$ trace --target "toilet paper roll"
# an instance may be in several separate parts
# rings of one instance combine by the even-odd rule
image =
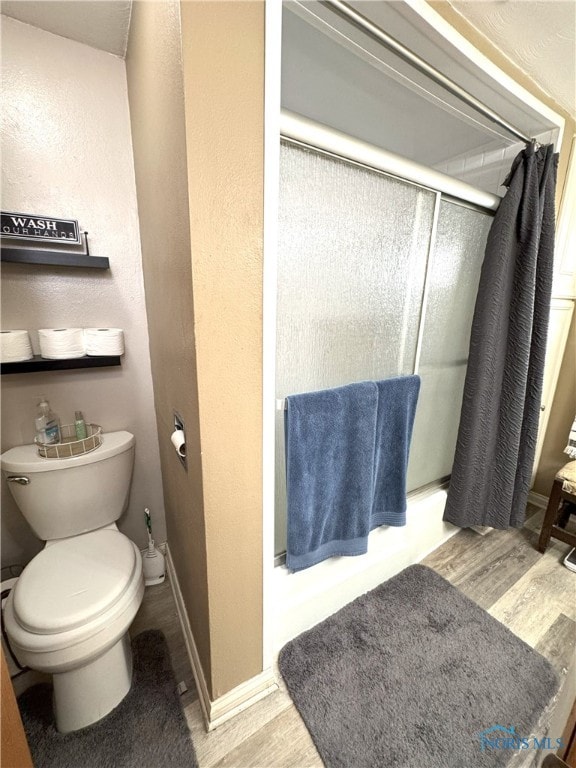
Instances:
[[[175,448],[178,454],[181,458],[185,458],[186,454],[185,435],[183,430],[175,430],[171,436],[171,441]]]
[[[24,330],[8,330],[0,332],[0,361],[4,363],[25,361],[33,358],[33,352],[28,331]]]
[[[85,354],[85,346],[83,329],[79,328],[60,328],[58,329],[40,329],[38,332],[41,356],[47,359],[66,359],[83,357]]]
[[[97,356],[120,355],[124,354],[124,341],[123,330],[118,328],[88,328],[84,331],[86,350],[86,354],[90,356]]]

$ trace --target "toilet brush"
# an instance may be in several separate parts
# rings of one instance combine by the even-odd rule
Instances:
[[[165,578],[165,560],[164,556],[155,546],[152,534],[151,516],[148,507],[144,511],[148,535],[148,548],[142,551],[143,559],[143,570],[146,587],[162,583]]]

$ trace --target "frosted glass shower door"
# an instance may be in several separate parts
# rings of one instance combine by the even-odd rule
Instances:
[[[277,316],[276,397],[328,388],[368,379],[379,379],[413,372],[436,194],[417,186],[311,150],[284,143],[281,147]],[[276,432],[276,553],[286,550],[286,518],[283,413],[278,412]]]
[[[469,348],[471,326],[488,232],[492,221],[492,215],[464,207],[443,199],[440,205],[437,233],[428,268],[428,286],[423,325],[421,352],[418,370],[422,380],[412,439],[407,481],[408,492],[450,475],[454,456]]]

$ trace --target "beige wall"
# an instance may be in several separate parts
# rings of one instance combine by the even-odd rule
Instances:
[[[134,4],[127,58],[127,68],[151,350],[165,492],[168,539],[210,692],[214,699],[262,671],[262,487],[261,447],[263,171],[264,6],[262,2],[169,2]],[[187,421],[189,466],[187,474],[179,465],[168,441],[175,408]]]
[[[2,271],[2,324],[4,329],[79,326],[116,326],[125,329],[126,349],[121,368],[2,376],[2,450],[33,440],[37,394],[45,393],[64,424],[73,420],[75,409],[82,410],[87,420],[101,424],[105,431],[127,429],[136,435],[136,461],[129,508],[120,521],[120,529],[143,547],[146,541],[143,507],[152,509],[155,538],[165,540],[163,498],[153,400],[128,108],[124,62],[119,58],[2,16],[3,115],[2,209],[77,218],[81,227],[89,231],[92,253],[110,257],[111,271],[102,271],[4,264]],[[26,563],[41,547],[18,511],[2,481],[2,564]]]
[[[576,412],[576,312],[574,312],[563,358],[560,372],[550,411],[549,419],[533,489],[537,493],[545,496],[549,495],[556,472],[570,458],[563,452],[567,444],[569,431]],[[562,216],[569,217],[568,202],[569,196],[563,202]],[[574,140],[572,152],[576,151],[576,142]],[[571,248],[567,242],[563,247]],[[569,180],[566,176],[565,183]]]
[[[569,431],[576,412],[576,313],[574,313],[553,402],[551,409],[540,461],[534,485],[534,491],[545,496],[549,495],[555,475],[559,468],[571,459],[563,452],[567,444]]]
[[[264,3],[239,0],[215,2],[182,2],[182,27],[189,192],[200,418],[208,572],[213,693],[216,697],[262,670],[262,345]]]
[[[206,547],[194,334],[194,309],[190,255],[189,204],[188,197],[179,3],[174,0],[163,2],[136,2],[133,6],[130,34],[126,61],[144,272],[156,409],[165,497],[168,539],[202,666],[209,686],[211,666]],[[188,463],[187,472],[180,463],[170,442],[175,409],[183,419],[186,427]]]

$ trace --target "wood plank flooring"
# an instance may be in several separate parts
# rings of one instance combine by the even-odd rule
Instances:
[[[530,516],[523,530],[493,531],[483,537],[470,530],[463,530],[424,559],[422,563],[434,569],[551,661],[561,675],[565,677],[576,650],[576,574],[565,568],[561,562],[571,547],[553,540],[543,556],[535,548],[544,511],[529,506]],[[200,768],[320,768],[323,764],[309,735],[278,674],[280,689],[210,733],[206,733],[169,584],[160,586],[148,588],[142,608],[132,628],[133,634],[153,626],[162,629],[167,636],[177,679],[185,681],[189,689],[182,700],[198,758]],[[534,756],[519,755],[512,765],[516,768],[531,766]]]
[[[140,608],[130,628],[130,636],[134,637],[141,632],[150,629],[161,629],[165,636],[170,653],[171,661],[177,683],[184,682],[188,690],[181,697],[182,703],[185,707],[197,700],[198,696],[193,675],[170,584],[167,579],[161,584],[145,588],[144,598]]]

